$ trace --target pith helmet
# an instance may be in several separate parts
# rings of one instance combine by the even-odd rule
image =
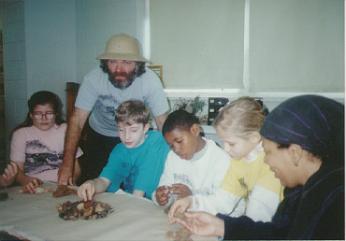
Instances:
[[[141,53],[141,49],[139,41],[137,39],[126,34],[119,34],[117,35],[113,35],[108,41],[105,48],[105,51],[96,58],[99,59],[104,59],[123,60],[136,61],[145,62],[149,62],[148,60],[143,57]]]

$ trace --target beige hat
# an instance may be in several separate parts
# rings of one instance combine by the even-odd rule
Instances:
[[[141,49],[139,41],[137,39],[126,34],[120,34],[116,35],[113,35],[108,41],[106,45],[104,53],[103,53],[96,58],[99,59],[104,59],[125,60],[145,62],[149,62],[148,60],[143,57],[141,53]]]

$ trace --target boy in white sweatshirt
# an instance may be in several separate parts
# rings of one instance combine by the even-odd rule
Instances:
[[[213,194],[221,185],[230,162],[230,158],[226,152],[216,145],[214,141],[205,139],[201,135],[201,129],[198,118],[192,114],[183,110],[177,110],[170,114],[164,124],[162,130],[164,136],[167,142],[170,146],[171,150],[168,154],[163,174],[160,179],[159,186],[153,194],[152,199],[156,204],[166,207],[172,204],[174,200],[186,197],[190,195],[199,195],[203,196]]]

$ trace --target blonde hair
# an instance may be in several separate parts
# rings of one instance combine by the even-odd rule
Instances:
[[[262,110],[262,105],[253,98],[249,97],[241,97],[231,102],[221,109],[214,121],[213,126],[217,129],[234,134],[235,135],[242,138],[246,138],[251,132],[258,132],[262,126],[265,116]]]

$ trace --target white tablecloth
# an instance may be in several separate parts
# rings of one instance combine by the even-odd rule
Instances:
[[[24,194],[19,192],[20,187],[15,187],[7,190],[9,194],[9,199],[5,201],[0,201],[0,229],[6,230],[10,228],[26,235],[32,240],[36,239],[39,240],[170,240],[167,236],[167,232],[179,229],[178,225],[169,225],[167,216],[162,209],[156,206],[150,201],[143,198],[137,198],[131,195],[124,193],[103,193],[95,196],[95,200],[105,202],[112,206],[114,212],[109,214],[106,218],[94,220],[88,220],[66,221],[60,218],[56,208],[57,204],[67,201],[76,201],[80,199],[75,195],[71,195],[59,198],[52,197],[52,193],[48,192],[40,194]],[[195,240],[207,239],[201,237],[191,236]],[[44,184],[44,187],[54,189],[50,184]],[[211,238],[212,241],[217,238]]]

